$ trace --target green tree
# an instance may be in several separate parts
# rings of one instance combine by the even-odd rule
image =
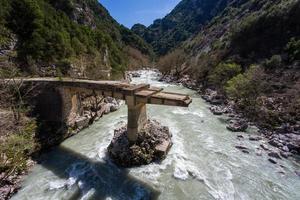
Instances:
[[[223,87],[226,83],[229,80],[241,72],[242,70],[241,66],[235,63],[219,63],[216,68],[210,72],[210,74],[208,78],[209,82],[215,86],[220,87],[218,88],[223,88]]]
[[[264,64],[264,66],[268,69],[274,69],[279,68],[282,64],[282,59],[280,55],[273,55],[271,58],[266,60]]]
[[[261,77],[263,73],[260,68],[261,67],[255,66],[251,66],[247,72],[243,74],[239,74],[228,81],[226,85],[225,84],[225,89],[227,96],[236,101],[240,101],[249,103],[255,103],[256,98],[261,94],[263,88],[263,84],[262,79]]]

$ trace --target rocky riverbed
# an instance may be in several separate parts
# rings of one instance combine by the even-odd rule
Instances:
[[[258,130],[262,137],[247,137],[253,141],[262,141],[267,142],[275,148],[274,150],[263,148],[263,144],[260,145],[262,148],[257,149],[258,151],[263,150],[267,151],[270,158],[269,161],[274,164],[278,163],[273,159],[278,159],[287,158],[293,155],[298,156],[300,155],[300,130],[298,126],[291,126],[288,124],[284,124],[275,130],[270,130],[262,128]],[[219,100],[223,97],[219,97],[216,91],[208,89],[201,97],[209,103],[213,104],[210,109],[215,115],[221,115],[225,114],[228,118],[228,122],[227,129],[236,132],[245,132],[249,126],[255,126],[255,123],[249,121],[243,117],[242,113],[237,113],[234,108],[234,103],[226,100]],[[247,152],[244,148],[242,152]],[[240,139],[243,137],[237,137]],[[218,105],[215,103],[218,102]]]
[[[252,141],[256,141],[261,143],[259,148],[256,149],[256,155],[261,156],[261,151],[266,151],[269,157],[269,161],[274,164],[276,164],[278,159],[286,159],[292,156],[297,158],[300,154],[300,121],[295,125],[291,125],[287,123],[273,130],[263,128],[259,128],[260,137],[253,137],[241,134],[237,135],[237,139],[241,140],[247,138]],[[255,122],[251,122],[244,117],[242,113],[237,112],[234,102],[228,100],[222,95],[218,94],[218,92],[211,89],[203,89],[202,86],[199,86],[196,81],[192,79],[187,75],[185,75],[180,78],[176,78],[170,75],[166,75],[161,77],[160,81],[179,84],[191,89],[195,90],[199,92],[204,100],[211,105],[210,109],[213,114],[221,116],[222,115],[226,116],[227,120],[227,129],[233,132],[245,132],[250,126],[254,127],[258,127]],[[241,146],[235,147],[245,153],[249,153],[248,148]],[[264,143],[268,143],[276,148],[270,149],[265,147]]]

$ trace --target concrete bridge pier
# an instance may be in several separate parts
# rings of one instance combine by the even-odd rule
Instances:
[[[138,136],[138,134],[142,129],[146,123],[147,121],[147,117],[146,104],[144,103],[136,103],[135,98],[134,96],[129,96],[126,98],[126,102],[128,109],[128,114],[127,133],[127,137],[130,142],[133,143],[137,140]]]

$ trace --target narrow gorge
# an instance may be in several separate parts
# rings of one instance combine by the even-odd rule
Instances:
[[[107,148],[113,136],[113,129],[123,126],[127,119],[127,110],[125,105],[115,112],[105,116],[93,125],[65,141],[61,145],[42,156],[41,160],[25,180],[22,189],[11,199],[46,199],[50,198],[63,199],[188,199],[299,199],[299,178],[296,174],[299,169],[299,163],[291,159],[276,159],[277,165],[268,161],[268,153],[278,150],[274,147],[269,145],[265,139],[255,141],[248,138],[259,137],[256,127],[249,127],[246,133],[234,133],[226,130],[227,116],[216,116],[212,114],[207,103],[194,91],[178,85],[159,82],[157,73],[150,71],[142,71],[141,78],[133,78],[132,83],[147,83],[160,87],[164,87],[166,91],[190,94],[193,98],[193,102],[189,108],[166,107],[153,105],[149,106],[149,115],[169,127],[173,135],[172,139],[173,145],[166,159],[162,162],[129,169],[120,168],[113,163],[107,155]],[[239,148],[235,148],[241,146],[245,147],[249,153],[242,152]]]
[[[127,0],[0,0],[0,200],[103,200],[254,200],[300,200],[300,14],[300,0]]]

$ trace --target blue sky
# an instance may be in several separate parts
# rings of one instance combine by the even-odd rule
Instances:
[[[99,2],[107,8],[111,15],[113,17],[120,23],[124,25],[130,29],[134,24],[139,23],[149,26],[155,19],[164,17],[167,14],[181,1],[179,0],[99,0]]]

